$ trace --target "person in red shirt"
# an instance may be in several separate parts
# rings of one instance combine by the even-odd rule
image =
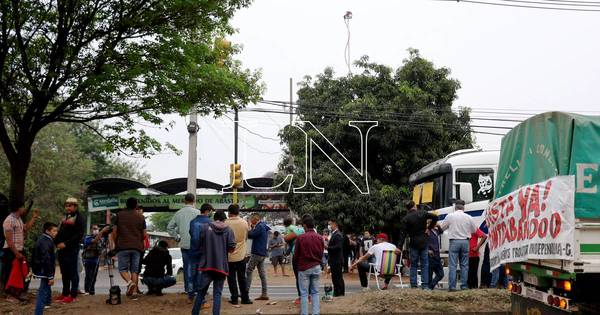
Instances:
[[[324,250],[324,244],[322,236],[316,233],[314,228],[315,226],[313,217],[309,215],[305,215],[302,219],[305,233],[298,236],[296,240],[293,258],[294,262],[298,267],[298,274],[301,297],[301,315],[308,315],[309,293],[312,298],[312,314],[316,315],[320,313],[319,297],[319,293],[321,266]]]
[[[479,284],[478,276],[478,272],[480,259],[480,249],[483,245],[487,239],[487,235],[480,229],[477,229],[476,232],[471,235],[469,242],[469,267],[467,284],[469,289],[478,288]]]

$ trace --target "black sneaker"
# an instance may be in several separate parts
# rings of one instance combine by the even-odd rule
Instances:
[[[254,301],[249,300],[245,301],[242,301],[241,304],[249,305],[254,303],[252,302]]]
[[[238,301],[230,300],[228,300],[229,303],[233,305],[238,305]],[[243,305],[243,302],[242,303]]]

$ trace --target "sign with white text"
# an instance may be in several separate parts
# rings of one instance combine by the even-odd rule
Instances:
[[[543,182],[522,187],[515,191],[491,202],[486,210],[486,222],[489,229],[490,264],[492,270],[502,264],[510,262],[521,262],[530,259],[555,259],[572,260],[574,256],[574,234],[575,226],[574,205],[575,181],[574,176],[557,176]]]

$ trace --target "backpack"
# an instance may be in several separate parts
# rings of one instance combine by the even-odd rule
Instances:
[[[92,243],[84,248],[82,255],[83,260],[84,259],[95,259],[99,257],[100,255],[100,247],[97,241],[96,243]]]

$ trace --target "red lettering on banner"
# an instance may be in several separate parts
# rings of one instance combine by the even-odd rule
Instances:
[[[509,220],[509,229],[510,227],[509,234],[509,242],[513,242],[517,237],[518,234],[516,225],[516,221],[514,217],[511,217]]]
[[[518,193],[518,203],[520,208],[522,212],[522,217],[527,217],[527,205],[529,198],[530,192],[530,188],[528,187],[525,189],[520,189]]]
[[[529,205],[528,214],[534,213],[534,217],[539,217],[540,213],[540,194],[539,189],[540,189],[539,185],[535,185],[533,190],[531,193]]]
[[[528,237],[528,239],[533,239],[536,235],[538,232],[538,220],[534,218],[529,222]]]
[[[561,217],[559,213],[553,213],[551,217],[550,226],[550,233],[551,237],[555,239],[558,235],[560,233],[562,221],[561,223]]]
[[[546,185],[544,191],[543,199],[541,209],[543,211],[547,210],[546,209],[546,201],[549,195],[552,186],[552,182],[553,181],[549,180]]]
[[[545,238],[548,230],[548,220],[547,218],[543,218],[540,222],[538,228],[538,234],[541,239]]]

